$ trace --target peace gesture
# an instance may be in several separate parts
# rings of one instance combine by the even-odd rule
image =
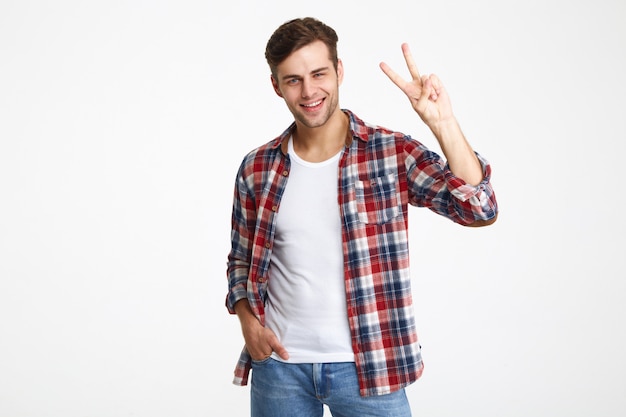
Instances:
[[[385,63],[381,61],[380,68],[389,78],[396,85],[406,94],[410,101],[413,108],[424,122],[434,131],[440,123],[454,120],[450,101],[447,93],[441,82],[437,76],[433,74],[420,76],[418,69],[413,60],[408,44],[402,43],[402,51],[412,79],[410,81],[406,81]]]

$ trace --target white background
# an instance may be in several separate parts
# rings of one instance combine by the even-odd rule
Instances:
[[[248,416],[248,389],[231,385],[232,372],[242,344],[238,320],[224,309],[230,213],[235,172],[244,153],[278,135],[292,120],[284,104],[272,91],[263,54],[266,41],[276,27],[292,17],[316,16],[337,29],[346,73],[340,104],[368,121],[408,133],[437,150],[437,144],[412,111],[405,97],[377,67],[382,59],[406,75],[399,44],[409,42],[422,73],[437,72],[449,90],[457,116],[473,147],[490,160],[501,212],[498,222],[489,228],[465,229],[422,209],[412,209],[410,223],[414,294],[426,369],[422,379],[407,389],[415,416],[544,416],[591,417],[626,415],[626,288],[622,166],[626,128],[626,5],[622,0],[568,1],[547,0],[331,1],[306,2],[284,1],[51,1],[5,0],[0,3],[0,417],[145,417]]]

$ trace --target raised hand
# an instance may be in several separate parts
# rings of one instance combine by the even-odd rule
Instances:
[[[408,44],[402,43],[402,51],[411,77],[411,81],[405,81],[403,77],[390,68],[388,64],[381,62],[380,67],[393,83],[397,86],[407,95],[413,108],[424,122],[432,129],[436,130],[441,123],[446,123],[454,121],[454,118],[449,97],[439,78],[434,74],[421,76],[411,54]]]
[[[439,143],[453,173],[469,184],[478,185],[483,178],[482,168],[475,154],[463,134],[453,114],[449,97],[443,85],[437,76],[431,75],[420,76],[418,69],[413,60],[408,44],[404,43],[402,47],[403,54],[412,79],[407,82],[384,62],[379,65],[383,71],[408,97],[413,108],[432,131]]]

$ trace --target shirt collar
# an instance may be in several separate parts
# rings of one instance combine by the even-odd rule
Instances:
[[[369,137],[369,129],[363,120],[356,116],[354,113],[347,109],[342,109],[342,111],[348,115],[350,120],[349,127],[352,138],[367,142]],[[293,122],[283,133],[274,140],[271,146],[274,149],[280,148],[284,141],[289,139],[295,127],[295,122]]]

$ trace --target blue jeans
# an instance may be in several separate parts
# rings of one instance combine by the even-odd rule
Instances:
[[[364,397],[360,396],[355,364],[350,362],[338,363],[293,364],[285,363],[269,358],[262,361],[253,361],[251,381],[251,417],[322,417],[324,404],[328,407],[334,417],[411,417],[411,412],[404,389],[387,395]]]

